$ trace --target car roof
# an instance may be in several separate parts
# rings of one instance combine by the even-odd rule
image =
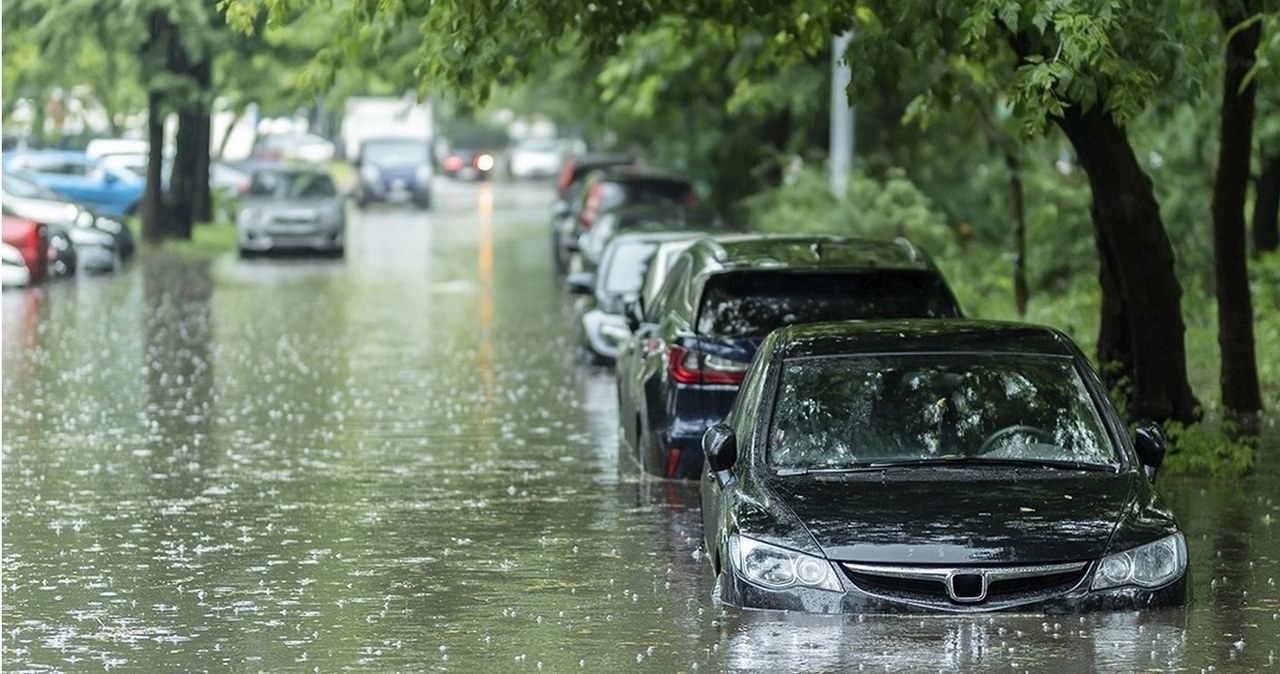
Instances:
[[[719,237],[698,242],[688,250],[700,273],[752,269],[899,269],[937,271],[935,265],[926,253],[904,238],[881,240],[822,235],[810,236],[746,234]]]
[[[646,181],[692,183],[691,179],[687,176],[673,172],[632,163],[633,164],[612,165],[596,169],[595,172],[600,174],[600,180],[612,182],[639,182]]]
[[[790,325],[779,329],[770,338],[774,343],[773,352],[781,357],[898,353],[924,353],[933,354],[970,352],[993,353],[1026,353],[1068,357],[1080,355],[1078,348],[1062,332],[1047,326],[1024,323],[968,319],[941,320],[937,319],[898,319],[892,320],[844,321]]]

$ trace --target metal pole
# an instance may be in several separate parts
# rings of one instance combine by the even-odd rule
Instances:
[[[849,101],[847,91],[851,78],[851,69],[845,58],[845,53],[852,38],[852,32],[847,32],[835,37],[832,52],[832,74],[830,132],[830,175],[832,189],[837,198],[843,199],[846,193],[849,172],[852,166],[855,146],[854,131],[854,110]]]

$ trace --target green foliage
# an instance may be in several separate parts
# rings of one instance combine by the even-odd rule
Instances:
[[[1224,420],[1217,423],[1203,422],[1186,425],[1175,422],[1165,422],[1164,431],[1168,441],[1168,450],[1161,470],[1169,475],[1208,476],[1216,478],[1229,478],[1244,475],[1253,467],[1255,442],[1251,439],[1235,439],[1236,426],[1232,423]]]
[[[904,237],[936,256],[953,256],[957,248],[956,239],[944,216],[900,169],[889,170],[882,181],[859,174],[851,176],[844,199],[836,199],[826,174],[811,168],[799,171],[793,184],[748,198],[744,204],[752,214],[751,226],[761,232],[796,232],[830,234],[874,238]]]

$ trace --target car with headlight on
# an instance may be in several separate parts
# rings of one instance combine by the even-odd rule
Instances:
[[[242,197],[237,219],[238,246],[242,256],[280,249],[300,249],[342,255],[345,241],[345,199],[326,170],[273,166],[254,170],[247,193]]]
[[[355,164],[358,170],[358,181],[355,193],[356,205],[363,207],[374,202],[392,203],[401,202],[411,202],[420,209],[428,209],[432,206],[434,170],[431,141],[424,137],[372,137],[361,141]]]
[[[486,150],[466,148],[454,148],[447,153],[442,163],[445,175],[460,180],[472,180],[477,181],[489,179],[497,164],[497,160],[494,154]]]
[[[1054,613],[1180,606],[1189,600],[1187,548],[1173,513],[1152,485],[1166,448],[1156,425],[1140,423],[1132,438],[1088,360],[1066,335],[1044,326],[980,321],[837,321],[789,326],[771,333],[757,353],[728,418],[710,428],[702,439],[706,465],[700,482],[704,543],[721,601],[737,606],[825,613],[1018,612]]]

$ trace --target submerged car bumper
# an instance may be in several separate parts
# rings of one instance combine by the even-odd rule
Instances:
[[[957,614],[1003,612],[1062,614],[1098,611],[1116,611],[1185,606],[1190,600],[1188,576],[1184,574],[1167,585],[1152,589],[1130,586],[1098,590],[1089,590],[1093,565],[1087,565],[1075,583],[1040,591],[1020,587],[1005,595],[980,601],[957,602],[942,593],[919,587],[883,588],[866,588],[850,580],[847,574],[841,579],[844,589],[838,592],[798,586],[781,589],[770,589],[750,582],[732,570],[727,570],[722,576],[719,598],[726,603],[745,608],[835,614],[909,614],[942,613]]]

